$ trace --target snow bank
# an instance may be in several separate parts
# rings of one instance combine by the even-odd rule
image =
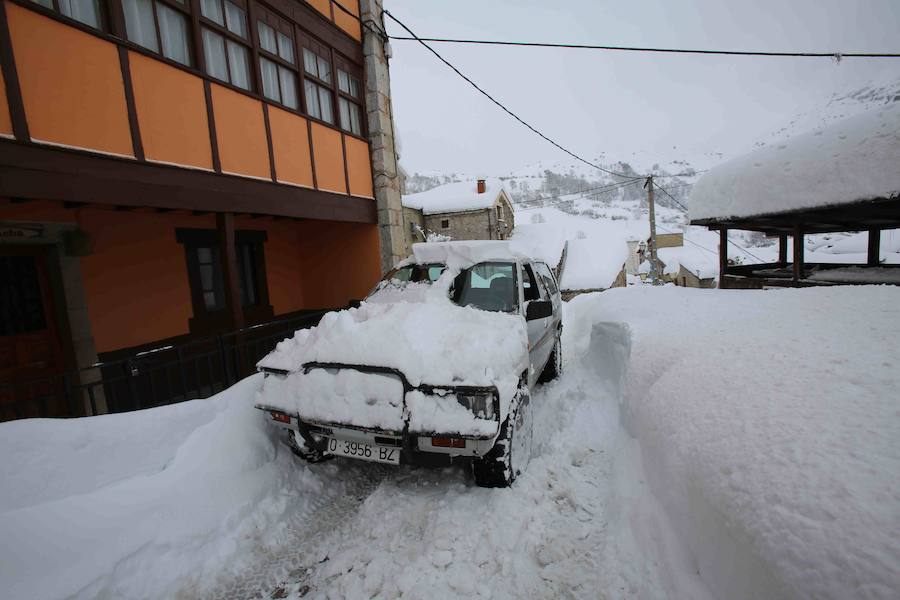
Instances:
[[[402,196],[403,206],[419,209],[426,215],[484,209],[492,207],[497,200],[501,192],[505,193],[502,181],[495,178],[490,178],[485,181],[486,190],[482,193],[477,193],[477,180],[445,184],[424,192]]]
[[[713,218],[744,217],[846,203],[877,198],[888,198],[900,194],[900,170],[897,165],[900,154],[900,104],[895,103],[839,122],[819,130],[795,137],[780,144],[766,147],[717,167],[702,177],[693,187],[689,204],[690,220]]]
[[[342,493],[340,484],[324,490],[320,478],[298,464],[265,427],[262,414],[253,408],[252,397],[262,378],[256,375],[211,398],[173,406],[102,417],[62,420],[29,420],[0,424],[2,447],[23,462],[4,461],[0,515],[0,595],[6,598],[161,598],[183,593],[196,598],[224,571],[243,565],[243,554],[259,544],[261,534],[277,534],[279,520],[285,516],[287,497],[299,497],[290,510],[300,511],[316,498]]]
[[[621,235],[612,235],[606,237],[590,239],[575,239],[569,241],[566,261],[560,283],[561,290],[600,290],[610,288],[623,269],[628,256],[627,240]]]
[[[135,418],[135,413],[104,415],[89,419],[36,419],[13,421],[0,425],[0,455],[7,458],[0,463],[0,482],[16,482],[0,486],[0,513],[93,491],[131,477],[158,473],[170,462],[181,444],[198,427],[210,421],[224,409],[224,403],[216,401],[190,401],[140,412],[142,418]]]
[[[636,287],[576,298],[569,305],[585,322],[612,321],[627,323],[634,337],[624,397],[623,418],[640,442],[650,483],[693,553],[697,571],[717,598],[893,598],[900,587],[900,548],[896,536],[900,519],[900,418],[897,390],[900,384],[900,288],[875,286],[771,291],[704,290]]]

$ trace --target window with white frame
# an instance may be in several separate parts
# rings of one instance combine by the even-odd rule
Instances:
[[[186,66],[192,66],[189,17],[191,11],[186,0],[121,0],[125,19],[127,39],[132,42]]]
[[[250,70],[250,55],[246,8],[242,0],[201,0],[202,39],[207,73],[211,76],[246,90],[252,90]]]

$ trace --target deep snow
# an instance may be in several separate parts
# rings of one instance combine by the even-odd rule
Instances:
[[[900,587],[900,549],[895,534],[900,518],[900,421],[896,390],[900,381],[900,288],[869,287],[760,291],[635,287],[580,296],[565,306],[564,350],[567,370],[560,380],[534,390],[535,450],[531,464],[510,490],[476,489],[463,469],[389,468],[342,459],[311,466],[293,457],[252,404],[261,378],[257,375],[210,399],[125,414],[64,421],[32,420],[0,424],[0,447],[17,461],[4,464],[0,489],[0,596],[14,598],[137,598],[268,597],[278,587],[292,597],[424,596],[630,598],[888,598]]]
[[[900,394],[900,287],[874,286],[765,291],[668,288],[630,288],[572,300],[570,309],[587,315],[586,321],[627,321],[632,332],[632,353],[623,401],[626,425],[639,438],[652,489],[660,498],[695,557],[701,577],[720,598],[895,598],[900,582]]]

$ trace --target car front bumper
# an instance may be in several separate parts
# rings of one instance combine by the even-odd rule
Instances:
[[[497,434],[487,437],[479,437],[462,435],[456,432],[415,432],[405,431],[397,432],[338,424],[314,422],[301,419],[298,415],[287,415],[277,410],[260,407],[269,413],[271,422],[278,427],[296,433],[303,438],[307,446],[324,450],[328,437],[342,441],[357,442],[377,447],[399,448],[400,452],[400,464],[410,464],[426,466],[445,466],[467,459],[482,457],[493,448]]]

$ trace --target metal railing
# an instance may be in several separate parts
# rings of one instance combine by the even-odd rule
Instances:
[[[37,417],[62,417],[124,412],[212,396],[254,372],[256,363],[274,348],[279,341],[292,336],[295,331],[316,325],[325,312],[315,312],[284,320],[274,321],[178,345],[165,346],[142,352],[126,358],[99,363],[80,370],[26,380],[0,381],[0,421]]]

